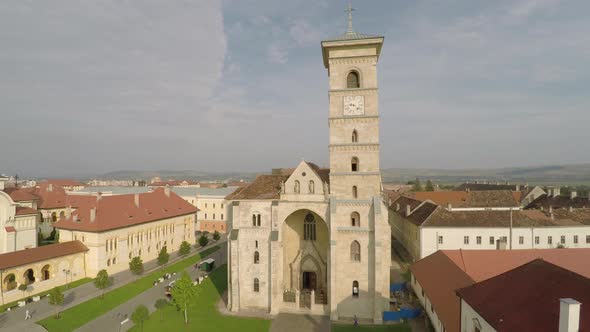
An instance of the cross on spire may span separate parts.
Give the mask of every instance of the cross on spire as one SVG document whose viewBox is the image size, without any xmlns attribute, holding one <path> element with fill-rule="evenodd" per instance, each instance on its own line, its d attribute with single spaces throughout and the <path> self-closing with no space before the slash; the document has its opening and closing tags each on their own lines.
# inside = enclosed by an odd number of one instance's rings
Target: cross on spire
<svg viewBox="0 0 590 332">
<path fill-rule="evenodd" d="M 346 7 L 345 11 L 348 15 L 348 26 L 347 33 L 353 33 L 352 16 L 352 12 L 356 10 L 357 9 L 352 8 L 352 4 L 349 2 L 348 6 Z"/>
</svg>

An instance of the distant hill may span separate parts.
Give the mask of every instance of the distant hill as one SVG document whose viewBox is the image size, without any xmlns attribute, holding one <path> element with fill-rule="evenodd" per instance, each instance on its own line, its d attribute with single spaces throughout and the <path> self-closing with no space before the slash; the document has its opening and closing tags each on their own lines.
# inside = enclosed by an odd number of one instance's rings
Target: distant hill
<svg viewBox="0 0 590 332">
<path fill-rule="evenodd" d="M 500 168 L 496 169 L 460 169 L 456 170 L 434 169 L 418 169 L 398 168 L 382 169 L 383 182 L 388 182 L 403 183 L 412 180 L 418 177 L 422 180 L 430 179 L 435 182 L 452 184 L 456 184 L 468 181 L 480 181 L 485 180 L 493 182 L 504 182 L 538 184 L 590 184 L 590 163 L 588 164 L 564 165 L 555 165 L 531 167 Z"/>
<path fill-rule="evenodd" d="M 504 182 L 538 184 L 590 184 L 590 163 L 586 164 L 556 165 L 490 169 L 424 169 L 402 168 L 390 168 L 382 170 L 383 181 L 391 183 L 405 183 L 418 177 L 424 181 L 429 179 L 437 183 L 452 184 L 457 184 L 467 181 L 479 181 Z M 173 179 L 182 179 L 200 181 L 253 180 L 257 175 L 269 172 L 214 172 L 187 170 L 180 171 L 166 170 L 144 171 L 124 170 L 93 176 L 86 179 L 96 178 L 101 179 L 150 179 L 158 175 L 162 180 Z"/>
</svg>

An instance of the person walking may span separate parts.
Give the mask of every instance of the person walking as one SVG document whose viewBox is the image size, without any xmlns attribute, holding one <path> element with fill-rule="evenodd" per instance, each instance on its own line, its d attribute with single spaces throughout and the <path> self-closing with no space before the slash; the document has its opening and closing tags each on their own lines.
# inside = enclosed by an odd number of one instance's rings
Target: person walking
<svg viewBox="0 0 590 332">
<path fill-rule="evenodd" d="M 354 326 L 357 327 L 358 327 L 358 319 L 356 315 L 354 315 Z"/>
<path fill-rule="evenodd" d="M 30 314 L 30 311 L 27 309 L 25 313 L 25 320 L 31 319 L 32 318 Z"/>
</svg>

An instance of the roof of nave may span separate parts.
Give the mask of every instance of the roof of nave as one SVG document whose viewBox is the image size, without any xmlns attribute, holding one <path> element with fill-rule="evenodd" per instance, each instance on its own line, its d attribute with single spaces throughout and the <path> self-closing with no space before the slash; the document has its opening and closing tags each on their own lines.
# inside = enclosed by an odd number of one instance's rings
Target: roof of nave
<svg viewBox="0 0 590 332">
<path fill-rule="evenodd" d="M 225 200 L 257 199 L 280 199 L 281 184 L 288 179 L 289 175 L 281 175 L 258 175 L 254 181 L 245 187 L 241 187 L 232 193 L 226 196 Z"/>
<path fill-rule="evenodd" d="M 198 209 L 173 192 L 163 188 L 159 188 L 147 193 L 110 196 L 80 196 L 92 198 L 84 202 L 68 216 L 59 220 L 53 225 L 57 228 L 93 232 L 101 232 L 174 217 L 196 213 Z M 94 219 L 91 217 L 94 212 Z M 136 195 L 138 199 L 136 204 Z"/>
</svg>

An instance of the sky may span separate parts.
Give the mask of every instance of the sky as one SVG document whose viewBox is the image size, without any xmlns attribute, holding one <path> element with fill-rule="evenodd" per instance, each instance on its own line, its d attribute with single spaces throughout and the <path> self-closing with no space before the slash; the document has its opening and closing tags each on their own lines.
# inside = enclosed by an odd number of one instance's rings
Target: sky
<svg viewBox="0 0 590 332">
<path fill-rule="evenodd" d="M 322 62 L 320 41 L 342 34 L 346 28 L 345 0 L 211 0 L 135 1 L 113 0 L 56 0 L 52 1 L 6 0 L 0 1 L 0 172 L 25 176 L 59 176 L 102 173 L 119 170 L 183 170 L 260 172 L 279 167 L 295 167 L 302 158 L 326 166 L 328 161 L 328 76 Z M 386 36 L 378 66 L 381 157 L 381 168 L 488 168 L 590 162 L 590 19 L 590 2 L 585 0 L 504 0 L 492 1 L 450 0 L 440 1 L 422 0 L 353 0 L 355 31 Z"/>
</svg>

